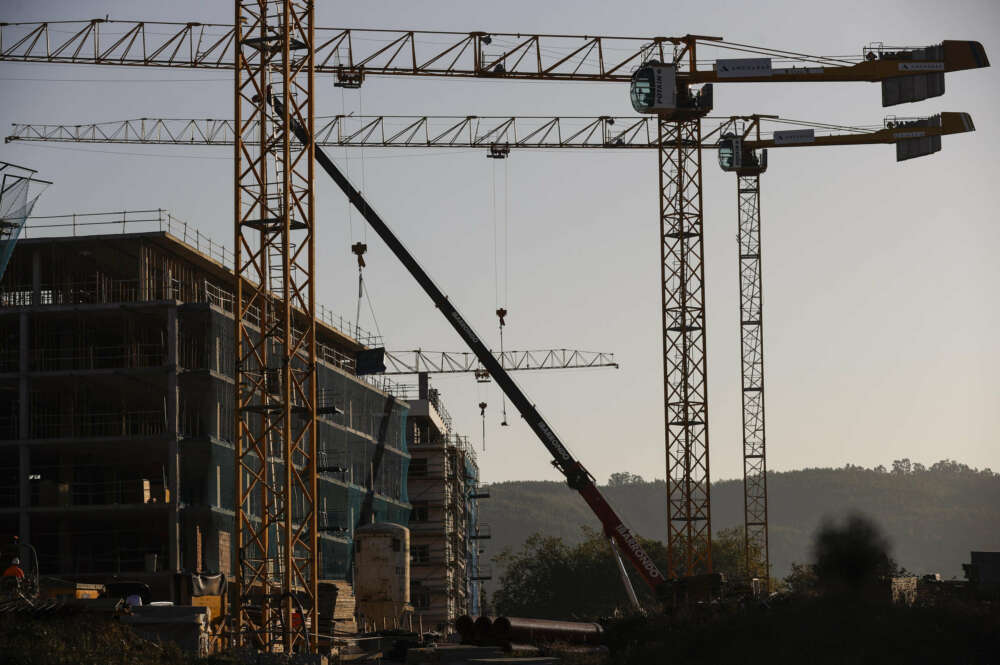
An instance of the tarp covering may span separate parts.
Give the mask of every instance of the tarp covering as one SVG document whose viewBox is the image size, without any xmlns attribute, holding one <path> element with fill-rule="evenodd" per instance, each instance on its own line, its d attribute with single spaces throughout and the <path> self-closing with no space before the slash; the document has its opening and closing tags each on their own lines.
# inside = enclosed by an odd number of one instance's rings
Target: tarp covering
<svg viewBox="0 0 1000 665">
<path fill-rule="evenodd" d="M 227 582 L 225 575 L 220 573 L 212 574 L 206 574 L 190 574 L 189 579 L 191 587 L 191 595 L 197 597 L 215 595 L 221 596 L 225 594 Z"/>
</svg>

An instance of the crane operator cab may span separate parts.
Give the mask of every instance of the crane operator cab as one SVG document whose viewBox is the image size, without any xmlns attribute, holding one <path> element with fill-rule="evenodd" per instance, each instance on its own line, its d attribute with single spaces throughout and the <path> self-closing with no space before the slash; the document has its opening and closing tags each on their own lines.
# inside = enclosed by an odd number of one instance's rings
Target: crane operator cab
<svg viewBox="0 0 1000 665">
<path fill-rule="evenodd" d="M 742 138 L 732 133 L 727 133 L 719 140 L 718 149 L 718 156 L 720 167 L 726 172 L 735 172 L 739 175 L 759 175 L 767 170 L 767 150 L 763 148 L 758 155 L 757 151 L 745 147 Z"/>
<path fill-rule="evenodd" d="M 631 76 L 630 93 L 632 106 L 637 112 L 645 114 L 654 114 L 665 120 L 684 121 L 703 117 L 711 111 L 713 103 L 712 84 L 706 84 L 697 91 L 692 91 L 686 83 L 677 81 L 676 65 L 664 64 L 656 60 L 650 60 L 639 67 Z"/>
</svg>

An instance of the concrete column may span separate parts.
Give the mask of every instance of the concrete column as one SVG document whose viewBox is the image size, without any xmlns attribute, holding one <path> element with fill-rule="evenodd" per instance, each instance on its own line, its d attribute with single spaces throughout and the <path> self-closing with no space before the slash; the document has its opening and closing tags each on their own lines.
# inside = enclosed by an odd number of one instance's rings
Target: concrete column
<svg viewBox="0 0 1000 665">
<path fill-rule="evenodd" d="M 169 570 L 177 572 L 181 569 L 180 535 L 180 527 L 178 507 L 179 501 L 179 453 L 178 392 L 178 331 L 177 306 L 170 306 L 167 310 L 167 365 L 166 388 L 166 409 L 168 441 L 168 487 L 170 494 L 170 509 L 168 515 L 168 556 Z"/>
<path fill-rule="evenodd" d="M 137 262 L 137 296 L 139 301 L 143 302 L 149 299 L 147 296 L 147 277 L 145 268 L 146 264 L 145 259 L 144 245 L 141 241 L 138 243 Z"/>
<path fill-rule="evenodd" d="M 29 314 L 23 310 L 19 316 L 19 383 L 18 406 L 18 443 L 19 525 L 19 538 L 26 543 L 30 542 L 30 518 L 28 512 L 30 505 L 30 482 L 28 477 L 30 472 L 30 451 L 28 444 L 30 430 L 29 415 L 29 384 L 28 380 L 29 362 Z"/>
</svg>

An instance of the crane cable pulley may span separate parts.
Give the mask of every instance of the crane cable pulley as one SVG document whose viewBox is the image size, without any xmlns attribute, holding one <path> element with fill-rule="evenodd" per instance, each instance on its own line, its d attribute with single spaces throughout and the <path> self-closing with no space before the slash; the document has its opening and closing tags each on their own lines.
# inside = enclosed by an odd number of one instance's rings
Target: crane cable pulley
<svg viewBox="0 0 1000 665">
<path fill-rule="evenodd" d="M 509 222 L 510 188 L 509 163 L 505 161 L 504 171 L 503 268 L 503 282 L 501 288 L 501 264 L 499 255 L 500 242 L 498 236 L 496 183 L 497 175 L 496 163 L 493 163 L 490 194 L 491 200 L 493 229 L 494 279 L 495 300 L 497 307 L 495 312 L 499 320 L 500 360 L 502 365 L 504 361 L 504 343 L 503 334 L 506 323 L 505 318 L 508 313 L 506 306 L 508 295 L 509 269 Z M 505 395 L 501 392 L 501 411 L 502 419 L 500 425 L 504 427 L 509 426 L 507 420 Z M 501 301 L 501 292 L 503 297 Z"/>
</svg>

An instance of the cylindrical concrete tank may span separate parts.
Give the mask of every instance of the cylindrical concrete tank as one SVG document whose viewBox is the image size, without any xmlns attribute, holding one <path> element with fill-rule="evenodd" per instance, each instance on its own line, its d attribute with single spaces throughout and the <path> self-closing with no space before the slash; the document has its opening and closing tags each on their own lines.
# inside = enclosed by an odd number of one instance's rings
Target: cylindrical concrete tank
<svg viewBox="0 0 1000 665">
<path fill-rule="evenodd" d="M 356 609 L 363 626 L 373 626 L 377 629 L 397 627 L 402 624 L 404 615 L 412 611 L 410 604 L 410 552 L 409 529 L 389 522 L 362 526 L 355 530 L 355 583 Z"/>
</svg>

